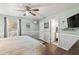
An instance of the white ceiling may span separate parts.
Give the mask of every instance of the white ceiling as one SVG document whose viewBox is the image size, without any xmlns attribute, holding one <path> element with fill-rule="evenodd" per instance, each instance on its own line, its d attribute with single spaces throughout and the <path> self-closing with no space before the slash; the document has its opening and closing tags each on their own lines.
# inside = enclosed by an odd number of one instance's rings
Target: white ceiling
<svg viewBox="0 0 79 59">
<path fill-rule="evenodd" d="M 39 18 L 44 16 L 48 17 L 49 15 L 53 15 L 57 13 L 61 13 L 62 12 L 70 9 L 75 7 L 79 6 L 79 4 L 76 3 L 72 4 L 74 3 L 68 4 L 64 3 L 66 4 L 62 3 L 64 4 L 54 3 L 31 3 L 31 7 L 35 8 L 39 8 L 40 12 L 39 10 L 39 15 L 35 16 L 30 15 L 24 16 L 26 17 L 35 18 Z M 23 12 L 17 11 L 15 11 L 23 8 L 23 5 L 27 5 L 27 3 L 22 4 L 24 3 L 0 3 L 0 14 L 8 15 L 15 16 L 24 17 L 23 15 Z"/>
</svg>

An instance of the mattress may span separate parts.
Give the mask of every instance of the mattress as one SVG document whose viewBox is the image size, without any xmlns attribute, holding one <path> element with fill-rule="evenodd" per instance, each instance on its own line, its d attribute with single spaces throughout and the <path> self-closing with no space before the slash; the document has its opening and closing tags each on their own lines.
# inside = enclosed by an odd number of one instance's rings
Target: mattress
<svg viewBox="0 0 79 59">
<path fill-rule="evenodd" d="M 3 38 L 0 39 L 0 55 L 39 55 L 43 54 L 45 50 L 45 46 L 41 43 L 35 39 L 28 36 L 17 36 L 17 37 Z"/>
</svg>

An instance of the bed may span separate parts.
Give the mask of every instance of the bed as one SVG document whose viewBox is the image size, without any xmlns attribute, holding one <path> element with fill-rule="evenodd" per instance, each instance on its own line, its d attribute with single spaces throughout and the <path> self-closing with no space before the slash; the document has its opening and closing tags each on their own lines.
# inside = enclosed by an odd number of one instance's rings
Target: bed
<svg viewBox="0 0 79 59">
<path fill-rule="evenodd" d="M 17 37 L 3 38 L 0 39 L 0 55 L 40 55 L 44 53 L 45 47 L 44 45 L 37 40 L 28 36 L 17 36 Z"/>
</svg>

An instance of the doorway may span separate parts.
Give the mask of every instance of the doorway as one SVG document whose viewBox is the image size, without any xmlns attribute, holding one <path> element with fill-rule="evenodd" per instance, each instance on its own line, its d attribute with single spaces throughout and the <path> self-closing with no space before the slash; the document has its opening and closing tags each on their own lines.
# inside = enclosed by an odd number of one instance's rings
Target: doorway
<svg viewBox="0 0 79 59">
<path fill-rule="evenodd" d="M 17 27 L 18 28 L 17 26 L 18 24 L 16 19 L 14 19 L 10 18 L 12 19 L 8 18 L 7 21 L 7 35 L 8 37 L 12 37 L 17 36 L 17 29 L 18 31 Z"/>
<path fill-rule="evenodd" d="M 58 27 L 59 29 L 58 22 L 58 18 L 53 18 L 55 19 L 51 19 L 50 24 L 51 22 L 50 26 L 51 25 L 50 27 L 51 31 L 50 30 L 51 34 L 51 43 L 56 44 L 54 45 L 58 45 L 58 40 L 59 42 L 58 35 Z"/>
</svg>

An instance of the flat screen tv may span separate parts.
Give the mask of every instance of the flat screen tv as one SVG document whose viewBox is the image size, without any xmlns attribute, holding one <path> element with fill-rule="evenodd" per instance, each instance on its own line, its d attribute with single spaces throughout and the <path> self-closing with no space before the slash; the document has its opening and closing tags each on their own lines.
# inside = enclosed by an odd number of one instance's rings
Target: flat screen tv
<svg viewBox="0 0 79 59">
<path fill-rule="evenodd" d="M 79 27 L 79 14 L 77 14 L 72 16 L 68 18 L 67 17 L 68 28 L 75 28 Z"/>
</svg>

